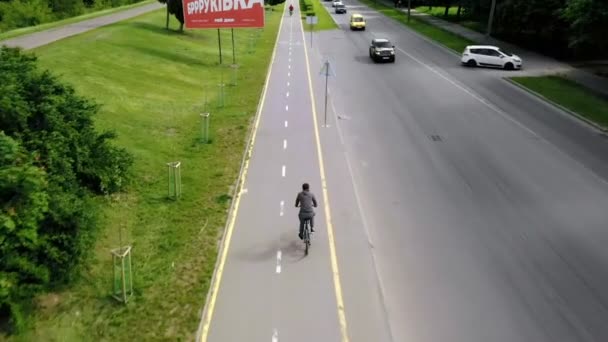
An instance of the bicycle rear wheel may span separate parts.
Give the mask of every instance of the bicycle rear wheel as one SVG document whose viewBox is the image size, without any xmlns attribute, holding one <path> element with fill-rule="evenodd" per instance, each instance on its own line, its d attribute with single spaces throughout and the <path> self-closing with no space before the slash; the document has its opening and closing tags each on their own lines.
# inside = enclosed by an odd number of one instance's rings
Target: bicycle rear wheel
<svg viewBox="0 0 608 342">
<path fill-rule="evenodd" d="M 310 246 L 310 230 L 309 221 L 307 221 L 305 222 L 304 233 L 305 252 L 305 255 L 308 255 L 309 250 Z"/>
</svg>

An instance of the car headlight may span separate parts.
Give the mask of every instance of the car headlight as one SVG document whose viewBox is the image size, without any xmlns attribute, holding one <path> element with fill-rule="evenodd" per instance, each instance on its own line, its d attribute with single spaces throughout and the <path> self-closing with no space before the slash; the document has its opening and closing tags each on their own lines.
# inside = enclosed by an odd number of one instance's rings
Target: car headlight
<svg viewBox="0 0 608 342">
<path fill-rule="evenodd" d="M 522 59 L 514 59 L 514 62 L 519 63 L 523 62 L 520 60 Z"/>
<path fill-rule="evenodd" d="M 395 53 L 395 51 L 391 51 L 391 55 L 394 55 Z"/>
<path fill-rule="evenodd" d="M 380 55 L 380 52 L 379 51 L 375 51 L 376 56 L 377 55 Z"/>
</svg>

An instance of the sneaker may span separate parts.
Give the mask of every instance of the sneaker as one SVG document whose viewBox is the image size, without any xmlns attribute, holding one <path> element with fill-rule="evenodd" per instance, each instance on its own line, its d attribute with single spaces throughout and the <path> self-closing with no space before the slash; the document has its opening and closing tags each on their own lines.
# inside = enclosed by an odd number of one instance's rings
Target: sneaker
<svg viewBox="0 0 608 342">
<path fill-rule="evenodd" d="M 303 236 L 300 232 L 298 235 L 301 240 L 303 240 Z"/>
<path fill-rule="evenodd" d="M 312 228 L 311 229 L 311 233 L 314 232 L 316 231 Z"/>
</svg>

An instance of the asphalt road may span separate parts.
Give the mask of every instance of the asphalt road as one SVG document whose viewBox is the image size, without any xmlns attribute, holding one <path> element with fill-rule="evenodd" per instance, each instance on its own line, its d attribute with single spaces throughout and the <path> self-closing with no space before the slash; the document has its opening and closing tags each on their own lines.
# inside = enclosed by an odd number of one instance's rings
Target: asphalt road
<svg viewBox="0 0 608 342">
<path fill-rule="evenodd" d="M 11 47 L 20 47 L 26 50 L 49 44 L 55 41 L 83 33 L 99 27 L 107 25 L 124 20 L 155 10 L 162 8 L 164 5 L 156 3 L 146 5 L 137 7 L 127 10 L 91 19 L 85 20 L 71 24 L 14 38 L 5 40 L 0 40 L 0 45 L 5 45 Z"/>
<path fill-rule="evenodd" d="M 327 56 L 335 67 L 336 76 L 329 79 L 331 127 L 321 130 L 331 200 L 337 239 L 348 320 L 361 319 L 362 313 L 352 316 L 353 298 L 374 297 L 377 289 L 369 285 L 369 291 L 349 281 L 357 266 L 350 260 L 354 256 L 371 259 L 392 341 L 608 341 L 608 182 L 608 140 L 600 133 L 502 80 L 504 71 L 461 68 L 457 56 L 353 1 L 345 1 L 349 15 L 334 15 L 342 30 L 316 34 L 311 60 L 316 71 Z M 368 46 L 373 37 L 389 37 L 398 48 L 396 64 L 373 64 L 368 56 Z M 365 32 L 349 32 L 347 22 L 350 13 L 362 12 L 369 22 Z M 322 99 L 325 80 L 316 74 L 314 91 Z M 351 339 L 364 341 L 355 330 L 350 330 Z M 319 115 L 323 114 L 323 102 L 317 101 Z M 366 237 L 368 245 L 352 241 Z"/>
</svg>

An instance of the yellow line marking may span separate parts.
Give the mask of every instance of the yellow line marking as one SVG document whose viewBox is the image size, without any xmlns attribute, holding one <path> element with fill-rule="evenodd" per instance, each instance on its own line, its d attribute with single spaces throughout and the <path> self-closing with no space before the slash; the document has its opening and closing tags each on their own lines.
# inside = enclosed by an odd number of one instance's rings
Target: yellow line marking
<svg viewBox="0 0 608 342">
<path fill-rule="evenodd" d="M 317 119 L 315 100 L 312 84 L 306 40 L 302 22 L 301 21 L 300 25 L 305 53 L 306 66 L 308 77 L 309 90 L 311 98 L 314 129 L 321 180 L 325 214 L 329 242 L 332 273 L 336 298 L 337 310 L 340 328 L 342 342 L 348 342 L 349 340 L 342 291 L 337 258 L 333 226 L 331 220 L 331 213 L 329 203 L 324 164 Z"/>
<path fill-rule="evenodd" d="M 261 116 L 265 103 L 266 96 L 278 45 L 279 38 L 281 35 L 283 23 L 285 16 L 285 7 L 282 15 L 278 33 L 276 39 L 270 65 L 259 106 L 256 120 L 253 129 L 251 140 L 243 167 L 241 181 L 237 186 L 236 197 L 234 207 L 232 211 L 229 223 L 227 228 L 219 263 L 216 268 L 212 281 L 211 291 L 208 298 L 207 307 L 203 314 L 203 318 L 199 327 L 199 331 L 197 341 L 206 342 L 209 334 L 210 324 L 212 319 L 225 265 L 236 220 L 240 203 L 241 195 L 241 190 L 245 182 L 254 145 Z"/>
</svg>

